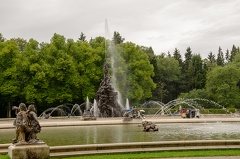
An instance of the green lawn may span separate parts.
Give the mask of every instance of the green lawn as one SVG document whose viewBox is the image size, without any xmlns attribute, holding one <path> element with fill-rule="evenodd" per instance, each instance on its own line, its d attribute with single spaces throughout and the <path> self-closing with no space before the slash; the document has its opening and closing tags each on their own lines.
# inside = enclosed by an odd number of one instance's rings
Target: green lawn
<svg viewBox="0 0 240 159">
<path fill-rule="evenodd" d="M 67 159 L 81 159 L 85 158 L 90 159 L 130 159 L 138 159 L 157 158 L 162 158 L 181 157 L 191 157 L 210 156 L 240 156 L 240 149 L 236 149 L 232 150 L 195 150 L 177 151 L 168 151 L 154 152 L 136 153 L 117 154 L 101 155 L 97 155 L 83 156 L 64 158 Z"/>
<path fill-rule="evenodd" d="M 240 156 L 240 149 L 226 149 L 222 150 L 195 150 L 175 151 L 170 151 L 150 152 L 132 153 L 118 154 L 114 154 L 94 155 L 89 155 L 72 157 L 64 158 L 65 159 L 109 159 L 138 159 L 157 158 L 161 158 L 180 157 L 189 157 L 216 156 Z M 8 155 L 3 156 L 1 155 L 0 154 L 0 159 L 10 159 Z"/>
</svg>

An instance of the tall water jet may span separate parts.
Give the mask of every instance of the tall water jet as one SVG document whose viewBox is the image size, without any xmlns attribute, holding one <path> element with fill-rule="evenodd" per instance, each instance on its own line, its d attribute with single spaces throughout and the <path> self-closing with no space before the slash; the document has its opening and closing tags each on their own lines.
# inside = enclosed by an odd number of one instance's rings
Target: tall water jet
<svg viewBox="0 0 240 159">
<path fill-rule="evenodd" d="M 96 100 L 94 99 L 93 107 L 94 111 L 94 117 L 98 117 L 98 109 Z"/>
<path fill-rule="evenodd" d="M 122 112 L 123 108 L 121 105 L 120 94 L 117 88 L 115 70 L 115 66 L 114 64 L 115 60 L 113 55 L 116 51 L 116 49 L 112 41 L 108 40 L 107 39 L 110 37 L 106 37 L 106 41 L 105 40 L 106 46 L 106 57 L 103 69 L 104 74 L 104 78 L 100 84 L 99 90 L 97 91 L 96 96 L 97 106 L 99 110 L 99 116 L 102 117 L 118 117 L 122 116 Z M 107 19 L 105 22 L 105 29 L 106 35 L 107 36 L 109 32 L 108 30 Z M 110 73 L 109 71 L 109 64 L 111 68 Z M 111 76 L 108 75 L 111 74 Z"/>
<path fill-rule="evenodd" d="M 126 110 L 130 110 L 130 107 L 128 97 L 126 100 L 126 105 L 125 106 Z"/>
<path fill-rule="evenodd" d="M 122 71 L 125 69 L 121 69 L 126 65 L 122 64 L 122 62 L 121 58 L 118 54 L 115 46 L 113 42 L 112 41 L 108 41 L 108 52 L 110 59 L 111 75 L 111 83 L 115 91 L 118 92 L 118 99 L 117 97 L 118 102 L 120 105 L 124 105 L 125 104 L 122 99 L 122 96 L 119 90 L 120 90 L 119 87 L 123 87 L 124 86 L 119 86 L 120 83 L 119 80 L 123 80 L 125 79 L 125 75 L 119 75 L 124 73 L 120 71 Z M 123 81 L 122 83 L 124 83 Z"/>
<path fill-rule="evenodd" d="M 85 110 L 86 112 L 90 110 L 90 104 L 88 96 L 86 99 L 86 105 Z"/>
<path fill-rule="evenodd" d="M 111 76 L 111 84 L 114 89 L 118 94 L 117 99 L 118 103 L 122 106 L 124 106 L 125 103 L 123 99 L 124 98 L 120 92 L 124 87 L 125 89 L 128 88 L 123 85 L 126 83 L 126 66 L 125 61 L 120 54 L 117 49 L 113 40 L 108 40 L 112 38 L 109 37 L 109 29 L 108 24 L 106 19 L 105 24 L 106 40 L 105 44 L 106 50 L 106 60 L 110 68 L 109 74 L 110 72 Z"/>
</svg>

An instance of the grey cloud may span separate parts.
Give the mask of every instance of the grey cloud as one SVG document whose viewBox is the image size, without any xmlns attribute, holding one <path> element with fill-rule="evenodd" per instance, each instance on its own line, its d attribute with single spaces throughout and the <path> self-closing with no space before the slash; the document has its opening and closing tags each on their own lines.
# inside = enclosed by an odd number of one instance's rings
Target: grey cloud
<svg viewBox="0 0 240 159">
<path fill-rule="evenodd" d="M 99 1 L 95 0 L 37 0 L 33 1 L 25 0 L 2 0 L 0 7 L 0 31 L 6 38 L 21 37 L 26 39 L 33 38 L 39 41 L 49 41 L 54 33 L 58 33 L 63 35 L 67 38 L 72 38 L 76 40 L 82 31 L 86 35 L 89 40 L 92 37 L 101 36 L 105 36 L 105 19 L 108 19 L 109 28 L 109 32 L 118 31 L 127 41 L 131 41 L 138 44 L 146 46 L 153 46 L 155 53 L 160 53 L 169 51 L 173 52 L 175 48 L 179 48 L 182 54 L 184 54 L 189 45 L 195 53 L 200 53 L 204 58 L 211 51 L 217 50 L 218 46 L 222 46 L 224 51 L 225 48 L 231 49 L 232 44 L 239 45 L 240 37 L 239 30 L 240 24 L 239 20 L 240 4 L 240 0 L 213 0 L 209 1 L 205 0 L 150 0 L 103 0 Z"/>
</svg>

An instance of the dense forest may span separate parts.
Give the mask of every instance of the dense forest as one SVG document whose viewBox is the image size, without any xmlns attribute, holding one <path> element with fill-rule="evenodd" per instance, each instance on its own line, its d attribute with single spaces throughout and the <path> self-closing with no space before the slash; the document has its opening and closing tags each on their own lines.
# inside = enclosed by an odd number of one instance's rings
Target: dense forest
<svg viewBox="0 0 240 159">
<path fill-rule="evenodd" d="M 92 102 L 103 76 L 103 66 L 105 62 L 109 60 L 109 52 L 106 48 L 108 42 L 114 43 L 116 55 L 118 60 L 116 67 L 116 78 L 119 79 L 117 85 L 124 98 L 128 98 L 131 105 L 140 107 L 141 103 L 150 100 L 156 100 L 165 103 L 177 98 L 202 98 L 212 100 L 228 108 L 240 108 L 240 51 L 239 46 L 232 45 L 231 50 L 223 51 L 219 45 L 217 53 L 209 52 L 207 59 L 202 59 L 200 53 L 194 53 L 189 46 L 186 50 L 182 58 L 180 51 L 176 48 L 173 53 L 163 53 L 157 56 L 151 47 L 140 46 L 131 42 L 125 42 L 125 40 L 118 32 L 114 32 L 114 36 L 111 40 L 107 40 L 103 37 L 98 37 L 87 40 L 85 35 L 82 32 L 77 40 L 67 39 L 63 36 L 55 33 L 48 43 L 44 42 L 40 43 L 33 39 L 27 40 L 20 38 L 5 39 L 0 33 L 0 117 L 10 117 L 12 112 L 10 106 L 17 105 L 22 102 L 29 104 L 34 103 L 37 107 L 39 113 L 50 107 L 54 107 L 63 103 L 76 103 L 80 104 L 86 101 L 87 96 Z"/>
</svg>

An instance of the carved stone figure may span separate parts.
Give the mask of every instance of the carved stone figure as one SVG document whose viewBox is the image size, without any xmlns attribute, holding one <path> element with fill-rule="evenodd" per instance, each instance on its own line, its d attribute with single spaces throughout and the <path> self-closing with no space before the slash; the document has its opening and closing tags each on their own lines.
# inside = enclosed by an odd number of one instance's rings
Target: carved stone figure
<svg viewBox="0 0 240 159">
<path fill-rule="evenodd" d="M 36 109 L 34 105 L 29 105 L 28 109 L 28 111 L 26 106 L 24 103 L 20 103 L 19 107 L 14 106 L 13 109 L 14 110 L 16 111 L 17 115 L 16 114 L 16 119 L 14 122 L 14 124 L 16 128 L 16 136 L 13 140 L 13 143 L 34 143 L 39 141 L 39 140 L 36 135 L 38 133 L 41 131 L 41 127 L 37 119 Z M 21 133 L 21 140 L 19 141 L 18 142 L 19 136 Z"/>
<path fill-rule="evenodd" d="M 37 142 L 40 139 L 38 139 L 36 134 L 41 132 L 41 127 L 39 123 L 37 118 L 36 109 L 34 105 L 32 104 L 28 106 L 27 114 L 28 120 L 28 128 L 26 133 L 27 135 L 27 141 L 31 143 Z"/>
<path fill-rule="evenodd" d="M 18 142 L 19 136 L 20 135 L 21 135 L 21 139 L 20 142 L 26 142 L 26 140 L 25 133 L 27 128 L 28 122 L 28 120 L 26 112 L 27 109 L 25 104 L 24 103 L 20 103 L 19 108 L 15 108 L 15 112 L 16 110 L 20 110 L 19 111 L 16 116 L 16 120 L 15 120 L 14 124 L 16 128 L 16 135 L 14 139 L 13 138 L 13 143 L 14 143 Z"/>
<path fill-rule="evenodd" d="M 34 105 L 30 105 L 27 110 L 26 106 L 23 102 L 18 106 L 20 107 L 15 106 L 14 105 L 12 109 L 17 113 L 16 118 L 14 124 L 16 127 L 16 137 L 12 142 L 13 144 L 8 147 L 8 154 L 11 159 L 16 159 L 20 158 L 29 159 L 48 159 L 50 154 L 50 150 L 49 146 L 42 141 L 36 138 L 38 137 L 35 135 L 41 131 L 41 127 L 37 119 L 36 110 Z M 21 139 L 19 142 L 18 140 L 20 133 L 21 135 Z"/>
<path fill-rule="evenodd" d="M 110 81 L 111 78 L 108 75 L 108 68 L 106 62 L 104 65 L 104 78 L 100 84 L 99 90 L 96 92 L 96 96 L 97 106 L 99 110 L 99 117 L 121 117 L 122 115 L 122 109 L 120 105 L 117 101 L 117 97 L 118 93 L 113 90 L 115 89 L 111 86 Z"/>
<path fill-rule="evenodd" d="M 151 131 L 158 131 L 158 129 L 155 124 L 156 123 L 154 123 L 150 121 L 143 121 L 142 124 L 144 128 L 143 132 L 144 131 L 148 131 L 146 132 Z"/>
</svg>

